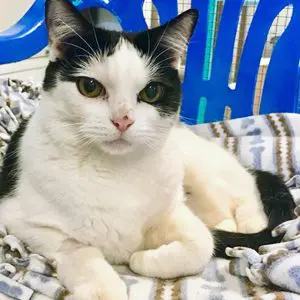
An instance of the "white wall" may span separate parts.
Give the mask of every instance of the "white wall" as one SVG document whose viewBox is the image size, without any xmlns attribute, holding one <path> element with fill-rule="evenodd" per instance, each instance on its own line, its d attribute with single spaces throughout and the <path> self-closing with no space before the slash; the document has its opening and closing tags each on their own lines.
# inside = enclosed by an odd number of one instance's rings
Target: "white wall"
<svg viewBox="0 0 300 300">
<path fill-rule="evenodd" d="M 36 81 L 40 81 L 43 79 L 45 67 L 47 64 L 47 58 L 45 55 L 45 51 L 42 52 L 30 59 L 23 61 L 19 63 L 15 63 L 6 65 L 0 65 L 0 77 L 8 77 L 25 80 L 31 79 Z M 8 28 L 17 22 L 25 13 L 31 6 L 35 0 L 0 0 L 0 32 Z"/>
<path fill-rule="evenodd" d="M 0 15 L 0 31 L 2 31 L 7 28 L 14 24 L 17 20 L 19 20 L 30 7 L 34 2 L 36 0 L 0 0 L 0 8 L 1 6 Z"/>
</svg>

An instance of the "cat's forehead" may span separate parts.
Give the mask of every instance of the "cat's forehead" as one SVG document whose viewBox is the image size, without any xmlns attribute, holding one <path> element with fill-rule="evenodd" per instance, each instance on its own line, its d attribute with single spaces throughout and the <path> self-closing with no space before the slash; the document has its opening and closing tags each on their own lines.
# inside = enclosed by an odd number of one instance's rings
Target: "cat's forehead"
<svg viewBox="0 0 300 300">
<path fill-rule="evenodd" d="M 136 48 L 131 42 L 124 38 L 120 38 L 115 47 L 108 52 L 98 52 L 93 55 L 83 64 L 82 75 L 94 78 L 98 80 L 107 87 L 112 87 L 116 85 L 124 85 L 128 87 L 133 85 L 137 88 L 143 88 L 151 79 L 151 73 L 153 73 L 153 66 L 149 63 L 149 59 Z"/>
</svg>

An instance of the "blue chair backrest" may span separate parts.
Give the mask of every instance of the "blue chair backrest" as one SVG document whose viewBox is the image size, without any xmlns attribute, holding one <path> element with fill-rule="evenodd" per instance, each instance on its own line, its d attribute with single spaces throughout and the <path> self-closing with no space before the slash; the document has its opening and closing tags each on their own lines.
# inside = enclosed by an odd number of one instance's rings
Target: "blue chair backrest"
<svg viewBox="0 0 300 300">
<path fill-rule="evenodd" d="M 183 85 L 183 95 L 182 114 L 183 120 L 190 124 L 194 124 L 200 121 L 209 122 L 223 119 L 225 106 L 231 107 L 231 117 L 234 118 L 252 115 L 256 81 L 264 46 L 272 23 L 281 10 L 289 5 L 293 4 L 293 14 L 288 27 L 278 41 L 274 49 L 267 72 L 260 107 L 260 114 L 275 112 L 298 112 L 300 39 L 300 0 L 260 0 L 248 33 L 240 61 L 240 65 L 236 81 L 236 89 L 230 89 L 228 85 L 233 58 L 233 51 L 239 19 L 244 0 L 226 0 L 224 6 L 215 46 L 211 58 L 207 66 L 208 44 L 210 39 L 209 28 L 211 21 L 211 8 L 212 0 L 192 0 L 192 7 L 200 10 L 200 17 L 194 34 L 188 50 L 185 77 Z M 36 0 L 32 7 L 18 23 L 0 34 L 0 64 L 8 63 L 23 60 L 37 53 L 47 45 L 47 36 L 44 18 L 44 0 Z M 142 9 L 144 0 L 75 0 L 71 2 L 80 9 L 92 7 L 104 7 L 116 16 L 125 31 L 137 31 L 147 28 Z M 178 14 L 177 0 L 152 0 L 159 14 L 161 24 L 167 21 Z"/>
</svg>

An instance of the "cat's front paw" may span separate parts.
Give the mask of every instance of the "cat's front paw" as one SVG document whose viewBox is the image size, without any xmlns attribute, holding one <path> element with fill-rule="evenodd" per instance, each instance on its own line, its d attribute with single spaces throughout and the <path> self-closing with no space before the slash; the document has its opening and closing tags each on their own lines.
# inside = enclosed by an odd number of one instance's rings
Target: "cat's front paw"
<svg viewBox="0 0 300 300">
<path fill-rule="evenodd" d="M 79 285 L 75 288 L 72 294 L 64 299 L 71 300 L 128 300 L 127 289 L 125 283 L 121 281 L 116 284 L 117 285 L 112 285 L 108 287 L 104 287 L 99 284 L 96 280 L 95 282 L 91 282 Z"/>
<path fill-rule="evenodd" d="M 164 279 L 168 279 L 197 274 L 210 259 L 214 248 L 208 243 L 202 251 L 192 246 L 190 247 L 179 242 L 173 242 L 167 245 L 164 245 L 156 249 L 137 252 L 132 255 L 130 259 L 130 268 L 136 273 L 148 277 L 154 277 Z"/>
<path fill-rule="evenodd" d="M 238 223 L 238 232 L 248 234 L 256 233 L 261 231 L 267 228 L 268 224 L 267 218 L 263 215 L 258 215 L 247 219 L 243 220 Z"/>
<path fill-rule="evenodd" d="M 151 259 L 151 254 L 153 251 L 154 250 L 149 250 L 147 251 L 143 251 L 137 252 L 135 253 L 131 256 L 129 265 L 130 267 L 134 272 L 143 276 L 154 277 L 153 274 L 150 274 L 150 270 L 149 261 L 153 262 L 151 267 L 153 268 L 153 264 L 156 264 L 156 262 Z"/>
</svg>

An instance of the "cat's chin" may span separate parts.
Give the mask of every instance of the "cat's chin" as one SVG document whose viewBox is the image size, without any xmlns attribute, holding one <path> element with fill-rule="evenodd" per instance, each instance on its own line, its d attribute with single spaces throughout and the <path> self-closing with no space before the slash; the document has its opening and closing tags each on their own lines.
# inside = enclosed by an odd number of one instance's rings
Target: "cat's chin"
<svg viewBox="0 0 300 300">
<path fill-rule="evenodd" d="M 127 141 L 122 139 L 118 139 L 118 140 L 102 142 L 100 146 L 102 150 L 108 154 L 115 155 L 125 155 L 134 151 L 135 148 L 133 144 Z"/>
</svg>

